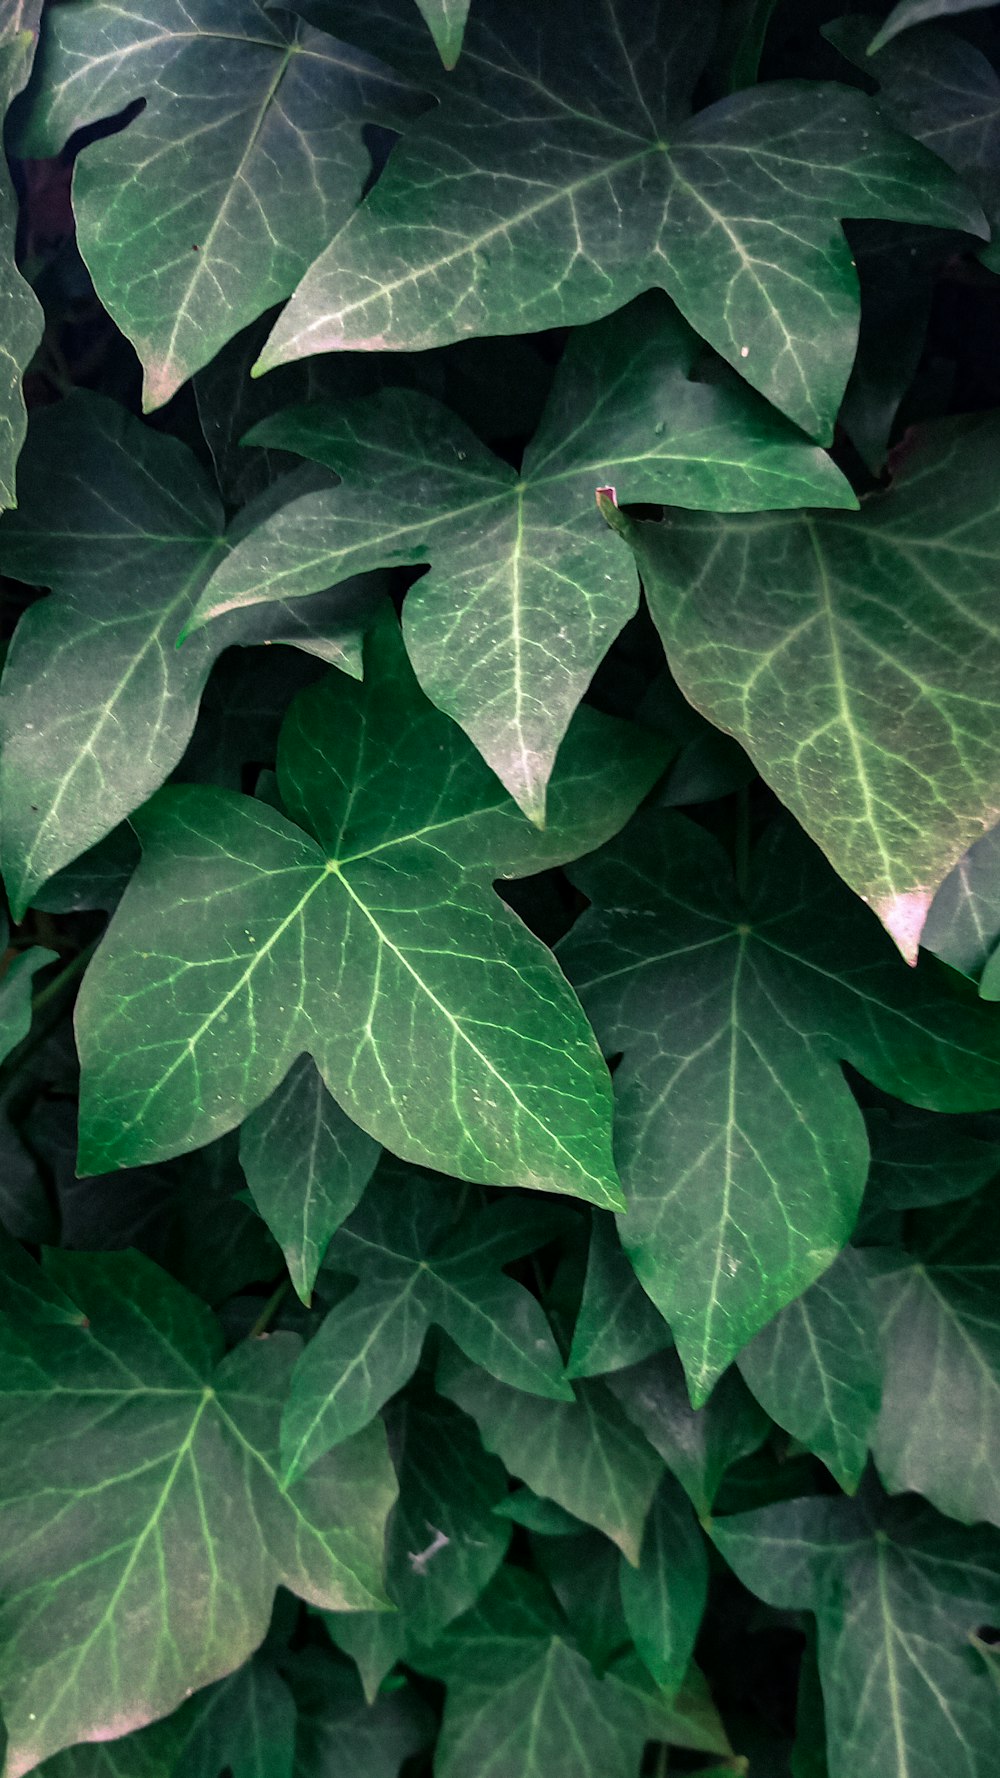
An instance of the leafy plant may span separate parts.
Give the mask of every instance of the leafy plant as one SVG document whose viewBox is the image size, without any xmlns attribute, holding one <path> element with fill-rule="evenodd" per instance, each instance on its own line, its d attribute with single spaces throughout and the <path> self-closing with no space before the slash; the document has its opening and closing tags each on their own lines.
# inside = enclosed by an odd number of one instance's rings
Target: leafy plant
<svg viewBox="0 0 1000 1778">
<path fill-rule="evenodd" d="M 967 0 L 911 0 L 847 18 L 824 0 L 594 0 L 0 0 L 0 74 L 8 156 L 1 188 L 0 569 L 6 578 L 0 722 L 0 1150 L 0 1700 L 3 1778 L 423 1778 L 721 1778 L 991 1778 L 1000 1744 L 1000 1198 L 1000 695 L 996 185 L 1000 13 Z"/>
</svg>

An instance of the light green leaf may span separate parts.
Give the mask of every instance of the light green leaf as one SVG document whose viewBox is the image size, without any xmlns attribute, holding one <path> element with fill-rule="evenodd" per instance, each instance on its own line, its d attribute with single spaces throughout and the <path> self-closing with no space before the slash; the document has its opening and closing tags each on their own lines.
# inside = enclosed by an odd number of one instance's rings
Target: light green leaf
<svg viewBox="0 0 1000 1778">
<path fill-rule="evenodd" d="M 594 504 L 597 487 L 616 482 L 626 498 L 717 509 L 857 504 L 834 464 L 728 373 L 696 380 L 701 344 L 662 296 L 652 295 L 623 314 L 572 335 L 539 427 L 518 472 L 488 451 L 457 417 L 422 393 L 393 388 L 362 402 L 298 406 L 254 427 L 248 441 L 312 457 L 344 478 L 336 493 L 320 490 L 280 509 L 250 533 L 205 587 L 192 623 L 276 596 L 288 599 L 334 584 L 347 574 L 394 563 L 432 562 L 431 571 L 406 596 L 403 624 L 408 653 L 427 696 L 460 724 L 531 819 L 544 819 L 546 782 L 570 717 L 612 641 L 635 610 L 638 592 L 632 567 L 616 549 Z"/>
<path fill-rule="evenodd" d="M 863 1474 L 882 1395 L 882 1369 L 877 1318 L 871 1288 L 859 1255 L 846 1248 L 822 1277 L 771 1321 L 740 1354 L 737 1361 L 741 1374 L 768 1414 L 799 1441 L 822 1458 L 841 1487 L 853 1494 Z"/>
<path fill-rule="evenodd" d="M 528 332 L 598 319 L 652 286 L 664 287 L 691 324 L 775 406 L 812 434 L 828 441 L 853 358 L 858 322 L 857 287 L 840 216 L 887 216 L 984 232 L 981 210 L 935 156 L 887 127 L 865 95 L 842 86 L 787 82 L 739 92 L 690 119 L 688 98 L 712 40 L 715 7 L 686 8 L 670 0 L 611 0 L 589 13 L 584 33 L 576 0 L 477 0 L 456 71 L 435 83 L 442 102 L 406 133 L 366 200 L 312 266 L 271 334 L 260 369 L 325 350 L 420 350 L 475 334 Z M 334 0 L 322 15 L 357 41 L 367 41 L 365 5 Z"/>
<path fill-rule="evenodd" d="M 909 438 L 891 489 L 868 497 L 858 514 L 719 516 L 671 511 L 661 524 L 637 523 L 607 507 L 608 517 L 632 545 L 673 672 L 689 701 L 744 744 L 758 768 L 850 885 L 874 908 L 908 960 L 913 960 L 933 893 L 965 850 L 1000 815 L 1000 698 L 1000 636 L 994 610 L 994 565 L 1000 557 L 1000 504 L 992 463 L 1000 442 L 996 416 L 944 420 Z"/>
<path fill-rule="evenodd" d="M 987 57 L 971 43 L 948 31 L 930 28 L 888 45 L 893 14 L 884 30 L 869 42 L 875 19 L 865 16 L 848 16 L 826 27 L 823 33 L 846 57 L 878 83 L 878 108 L 888 122 L 927 146 L 966 181 L 967 189 L 980 200 L 994 237 L 980 252 L 981 259 L 994 271 L 1000 271 L 1000 199 L 997 186 L 1000 179 L 1000 77 Z M 919 0 L 908 23 L 970 8 Z"/>
<path fill-rule="evenodd" d="M 173 1709 L 191 1690 L 229 1673 L 250 1655 L 266 1633 L 277 1583 L 326 1608 L 371 1608 L 382 1602 L 381 1559 L 385 1520 L 397 1491 L 381 1428 L 372 1426 L 291 1492 L 279 1484 L 277 1445 L 278 1417 L 298 1342 L 284 1333 L 237 1348 L 224 1357 L 221 1333 L 209 1310 L 139 1255 L 49 1253 L 46 1271 L 88 1317 L 74 1328 L 18 1322 L 7 1338 L 1 1385 L 5 1400 L 0 1577 L 4 1598 L 0 1688 L 10 1740 L 4 1778 L 20 1778 L 43 1757 L 77 1741 L 117 1736 Z"/>
<path fill-rule="evenodd" d="M 782 1609 L 809 1608 L 817 1617 L 819 1663 L 825 1704 L 830 1778 L 940 1778 L 946 1773 L 969 1778 L 992 1778 L 1000 1729 L 1000 1697 L 969 1646 L 972 1634 L 1000 1612 L 1000 1536 L 991 1528 L 954 1526 L 920 1501 L 887 1502 L 874 1489 L 868 1499 L 852 1501 L 805 1498 L 713 1523 L 712 1537 L 741 1580 L 762 1599 Z"/>
<path fill-rule="evenodd" d="M 618 826 L 658 775 L 663 750 L 656 737 L 583 711 L 561 757 L 544 835 L 526 821 L 458 729 L 428 704 L 408 674 L 398 632 L 390 620 L 372 638 L 363 687 L 335 673 L 293 702 L 280 742 L 278 780 L 288 818 L 251 799 L 193 785 L 166 789 L 137 819 L 145 856 L 88 971 L 77 1005 L 77 1033 L 83 1069 L 80 1167 L 91 1173 L 184 1152 L 233 1127 L 271 1093 L 303 1050 L 313 1056 L 329 1090 L 356 1124 L 405 1159 L 479 1181 L 569 1192 L 606 1205 L 620 1202 L 610 1152 L 610 1083 L 584 1015 L 549 952 L 498 899 L 490 885 L 496 876 L 528 874 L 587 849 Z"/>
<path fill-rule="evenodd" d="M 143 365 L 145 410 L 160 406 L 234 334 L 286 295 L 354 209 L 371 167 L 362 132 L 366 123 L 397 123 L 419 106 L 402 83 L 374 59 L 253 0 L 159 0 L 154 16 L 136 0 L 80 0 L 72 6 L 47 8 L 33 103 L 18 145 L 24 155 L 57 155 L 74 133 L 143 100 L 142 110 L 122 129 L 85 145 L 76 167 L 73 194 L 80 247 L 102 302 L 135 347 Z"/>
<path fill-rule="evenodd" d="M 704 1407 L 692 1409 L 681 1361 L 675 1351 L 652 1357 L 608 1378 L 608 1386 L 627 1415 L 642 1432 L 684 1488 L 700 1518 L 708 1516 L 724 1474 L 730 1466 L 759 1448 L 770 1430 L 767 1418 L 748 1390 L 734 1366 L 724 1372 Z"/>
<path fill-rule="evenodd" d="M 911 1255 L 870 1249 L 865 1257 L 880 1320 L 885 1364 L 885 1393 L 873 1440 L 874 1458 L 885 1485 L 893 1492 L 919 1492 L 950 1517 L 969 1524 L 983 1519 L 1000 1526 L 1000 1478 L 996 1458 L 1000 1433 L 1000 1225 L 995 1191 L 988 1191 L 963 1203 L 913 1218 Z"/>
<path fill-rule="evenodd" d="M 240 1133 L 240 1161 L 256 1206 L 284 1251 L 292 1282 L 301 1299 L 308 1305 L 319 1268 L 331 1236 L 358 1203 L 378 1160 L 379 1148 L 368 1135 L 353 1124 L 332 1097 L 309 1056 L 301 1056 L 272 1095 L 245 1120 Z"/>
<path fill-rule="evenodd" d="M 18 217 L 17 197 L 5 159 L 0 155 L 0 340 L 0 507 L 17 505 L 15 479 L 17 460 L 26 432 L 26 413 L 21 384 L 22 375 L 40 341 L 43 329 L 43 314 L 34 293 L 16 268 L 15 257 Z M 43 0 L 6 0 L 0 12 L 0 124 L 13 98 L 24 87 L 30 74 Z"/>
<path fill-rule="evenodd" d="M 1000 827 L 996 827 L 972 845 L 940 885 L 929 911 L 921 942 L 944 961 L 973 979 L 979 979 L 1000 938 Z"/>
<path fill-rule="evenodd" d="M 672 1475 L 663 1476 L 645 1525 L 638 1569 L 621 1560 L 620 1585 L 625 1617 L 636 1648 L 654 1680 L 669 1692 L 678 1690 L 688 1669 L 707 1598 L 708 1566 L 704 1541 L 688 1498 Z"/>
<path fill-rule="evenodd" d="M 519 1487 L 507 1495 L 493 1510 L 497 1516 L 505 1518 L 531 1532 L 543 1537 L 577 1537 L 583 1523 L 553 1501 L 535 1495 L 529 1488 Z"/>
<path fill-rule="evenodd" d="M 288 1671 L 299 1711 L 294 1778 L 347 1778 L 350 1773 L 365 1778 L 396 1778 L 402 1764 L 426 1746 L 433 1736 L 433 1718 L 413 1687 L 399 1688 L 367 1704 L 353 1670 L 319 1647 L 303 1650 Z"/>
<path fill-rule="evenodd" d="M 773 828 L 755 853 L 745 901 L 727 880 L 728 865 L 718 841 L 680 816 L 650 811 L 622 838 L 571 874 L 593 904 L 559 950 L 608 1054 L 625 1054 L 615 1074 L 616 1152 L 629 1205 L 618 1228 L 644 1287 L 670 1323 L 696 1405 L 704 1401 L 716 1377 L 762 1326 L 827 1270 L 853 1230 L 869 1158 L 863 1122 L 839 1065 L 845 1059 L 884 1090 L 936 1109 L 981 1109 L 1000 1103 L 1000 1021 L 931 959 L 914 975 L 797 830 Z"/>
<path fill-rule="evenodd" d="M 431 32 L 445 68 L 450 69 L 454 68 L 461 52 L 463 38 L 471 0 L 417 0 L 417 4 Z"/>
<path fill-rule="evenodd" d="M 471 1359 L 511 1386 L 557 1400 L 573 1400 L 558 1348 L 538 1301 L 499 1268 L 536 1247 L 549 1231 L 546 1211 L 519 1202 L 499 1203 L 465 1219 L 453 1230 L 455 1189 L 420 1177 L 399 1180 L 391 1171 L 375 1180 L 362 1204 L 330 1243 L 327 1268 L 358 1277 L 356 1291 L 329 1311 L 296 1367 L 282 1421 L 282 1449 L 288 1481 L 297 1478 L 323 1453 L 364 1426 L 409 1379 L 417 1365 L 427 1327 L 436 1321 Z"/>
<path fill-rule="evenodd" d="M 400 1497 L 389 1522 L 386 1589 L 397 1609 L 395 1613 L 322 1613 L 332 1639 L 357 1660 L 368 1701 L 373 1702 L 383 1678 L 398 1659 L 434 1642 L 448 1623 L 475 1604 L 504 1557 L 511 1531 L 496 1509 L 506 1496 L 507 1478 L 502 1464 L 484 1450 L 473 1422 L 450 1403 L 422 1392 L 393 1405 L 386 1420 L 399 1479 Z"/>
<path fill-rule="evenodd" d="M 595 1211 L 592 1217 L 590 1243 L 585 1284 L 566 1370 L 572 1378 L 600 1375 L 626 1368 L 671 1345 L 670 1330 L 656 1306 L 643 1289 L 615 1231 L 611 1217 Z"/>
<path fill-rule="evenodd" d="M 5 574 L 54 588 L 52 596 L 29 607 L 19 623 L 4 667 L 0 780 L 4 838 L 4 874 L 14 914 L 20 917 L 38 886 L 106 835 L 154 792 L 181 758 L 193 731 L 202 691 L 216 656 L 230 644 L 284 639 L 286 624 L 294 639 L 311 640 L 309 607 L 287 615 L 279 605 L 250 623 L 232 619 L 179 651 L 173 646 L 207 574 L 225 553 L 221 507 L 195 457 L 178 440 L 152 430 L 103 397 L 80 392 L 34 417 L 21 463 L 21 506 L 0 521 L 0 566 Z M 327 633 L 356 648 L 371 612 L 356 608 L 354 587 L 338 615 L 324 595 L 313 608 Z"/>
<path fill-rule="evenodd" d="M 868 55 L 874 55 L 897 34 L 925 22 L 973 10 L 979 10 L 996 3 L 996 0 L 899 0 L 868 46 Z"/>
<path fill-rule="evenodd" d="M 612 1540 L 632 1565 L 638 1564 L 643 1525 L 662 1472 L 661 1461 L 627 1418 L 603 1383 L 595 1379 L 576 1384 L 573 1403 L 548 1400 L 510 1388 L 452 1351 L 444 1354 L 438 1373 L 438 1388 L 474 1418 L 486 1448 L 500 1456 L 509 1471 L 541 1496 L 550 1499 Z"/>
</svg>

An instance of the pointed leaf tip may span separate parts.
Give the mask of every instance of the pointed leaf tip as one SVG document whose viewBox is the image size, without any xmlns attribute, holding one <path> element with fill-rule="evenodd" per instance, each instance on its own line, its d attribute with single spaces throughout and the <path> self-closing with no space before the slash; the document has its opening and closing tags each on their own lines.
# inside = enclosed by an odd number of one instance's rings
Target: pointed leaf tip
<svg viewBox="0 0 1000 1778">
<path fill-rule="evenodd" d="M 928 914 L 933 896 L 931 891 L 922 889 L 902 893 L 870 903 L 907 963 L 912 967 L 916 965 L 921 934 Z"/>
</svg>

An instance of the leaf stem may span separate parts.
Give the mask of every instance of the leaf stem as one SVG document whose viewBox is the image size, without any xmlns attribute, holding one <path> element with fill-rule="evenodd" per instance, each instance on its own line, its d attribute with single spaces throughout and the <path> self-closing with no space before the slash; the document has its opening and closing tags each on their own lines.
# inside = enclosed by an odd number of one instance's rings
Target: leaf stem
<svg viewBox="0 0 1000 1778">
<path fill-rule="evenodd" d="M 59 996 L 65 988 L 86 968 L 100 941 L 99 937 L 91 941 L 67 963 L 60 973 L 35 996 L 32 1003 L 32 1020 L 48 1004 Z"/>
<path fill-rule="evenodd" d="M 252 1339 L 260 1336 L 266 1331 L 290 1287 L 290 1280 L 286 1277 L 275 1289 L 267 1300 L 260 1314 L 250 1330 L 248 1338 Z"/>
</svg>

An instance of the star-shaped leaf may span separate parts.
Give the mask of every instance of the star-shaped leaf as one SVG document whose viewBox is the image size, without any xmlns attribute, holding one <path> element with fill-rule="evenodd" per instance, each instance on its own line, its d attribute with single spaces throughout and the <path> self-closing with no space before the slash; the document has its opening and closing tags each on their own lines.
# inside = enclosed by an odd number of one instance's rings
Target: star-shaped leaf
<svg viewBox="0 0 1000 1778">
<path fill-rule="evenodd" d="M 992 1778 L 1000 1724 L 1000 1696 L 969 1644 L 974 1632 L 1000 1615 L 1000 1535 L 989 1526 L 970 1530 L 950 1523 L 920 1501 L 888 1502 L 873 1489 L 864 1500 L 799 1499 L 714 1523 L 712 1537 L 741 1580 L 759 1597 L 782 1609 L 805 1608 L 815 1613 L 818 1627 L 818 1656 L 826 1711 L 829 1778 L 939 1778 L 946 1772 L 969 1778 Z"/>
<path fill-rule="evenodd" d="M 745 901 L 727 883 L 727 862 L 718 841 L 680 816 L 648 812 L 626 836 L 572 874 L 594 904 L 559 950 L 608 1054 L 625 1052 L 616 1074 L 616 1152 L 629 1206 L 618 1227 L 644 1287 L 670 1323 L 697 1406 L 728 1363 L 769 1319 L 826 1271 L 852 1232 L 869 1162 L 864 1124 L 838 1064 L 846 1059 L 883 1089 L 937 1109 L 975 1109 L 1000 1104 L 1000 1021 L 932 959 L 913 977 L 871 919 L 795 830 L 775 828 L 758 848 Z"/>
<path fill-rule="evenodd" d="M 551 1231 L 551 1219 L 542 1207 L 517 1200 L 495 1204 L 454 1227 L 454 1190 L 419 1177 L 399 1180 L 391 1172 L 376 1179 L 360 1207 L 332 1240 L 326 1263 L 329 1270 L 353 1275 L 360 1281 L 352 1294 L 329 1311 L 296 1367 L 283 1418 L 282 1446 L 287 1478 L 296 1479 L 319 1456 L 369 1422 L 389 1398 L 405 1385 L 416 1367 L 428 1327 L 436 1322 L 470 1358 L 508 1385 L 558 1401 L 574 1399 L 556 1342 L 537 1299 L 500 1269 L 540 1244 Z"/>
<path fill-rule="evenodd" d="M 0 522 L 0 566 L 5 574 L 53 588 L 52 596 L 29 607 L 19 623 L 6 660 L 0 709 L 3 746 L 0 774 L 5 878 L 14 914 L 20 917 L 38 886 L 102 838 L 151 795 L 180 761 L 194 728 L 201 694 L 215 658 L 229 644 L 311 638 L 309 608 L 304 627 L 280 607 L 255 614 L 256 624 L 233 618 L 177 651 L 175 641 L 211 568 L 225 555 L 222 508 L 199 464 L 180 441 L 152 430 L 103 397 L 79 392 L 34 417 L 18 474 L 22 504 Z M 313 612 L 328 639 L 341 641 L 344 669 L 360 673 L 360 635 L 371 613 L 356 586 L 318 600 Z"/>
<path fill-rule="evenodd" d="M 14 264 L 19 206 L 6 162 L 0 157 L 0 388 L 0 507 L 16 505 L 15 470 L 26 428 L 26 414 L 21 385 L 22 375 L 42 337 L 43 315 L 35 295 Z M 43 0 L 9 0 L 0 15 L 0 119 L 29 79 Z"/>
<path fill-rule="evenodd" d="M 576 0 L 479 0 L 470 17 L 462 59 L 447 79 L 420 71 L 442 100 L 405 134 L 369 196 L 310 269 L 270 336 L 261 368 L 322 351 L 423 349 L 479 333 L 516 333 L 595 320 L 654 285 L 665 289 L 693 326 L 777 407 L 813 435 L 829 440 L 854 353 L 858 318 L 857 285 L 838 217 L 885 216 L 985 232 L 979 207 L 929 151 L 888 129 L 867 97 L 846 87 L 789 82 L 738 92 L 691 119 L 687 100 L 714 34 L 714 6 L 691 9 L 677 0 L 601 0 L 581 33 Z M 368 37 L 369 6 L 354 0 L 332 0 L 318 15 L 356 41 L 380 43 L 386 32 Z"/>
<path fill-rule="evenodd" d="M 171 1711 L 190 1691 L 237 1668 L 265 1636 L 277 1583 L 325 1608 L 371 1608 L 385 1601 L 380 1578 L 384 1525 L 397 1490 L 381 1427 L 373 1425 L 292 1491 L 281 1487 L 278 1465 L 278 1417 L 299 1342 L 284 1333 L 223 1353 L 223 1337 L 209 1309 L 137 1254 L 48 1254 L 47 1275 L 77 1303 L 87 1320 L 73 1327 L 21 1316 L 4 1332 L 1 1584 L 4 1598 L 0 1690 L 10 1740 L 4 1778 L 19 1778 L 47 1755 L 80 1740 L 106 1740 Z"/>
<path fill-rule="evenodd" d="M 996 0 L 898 0 L 889 16 L 868 45 L 868 54 L 873 55 L 899 33 L 920 24 L 974 10 L 979 10 L 996 3 Z"/>
<path fill-rule="evenodd" d="M 287 716 L 279 746 L 278 783 L 287 816 L 255 800 L 208 788 L 181 785 L 162 792 L 136 820 L 145 854 L 85 979 L 77 1007 L 77 1036 L 83 1066 L 80 1166 L 89 1173 L 178 1154 L 234 1127 L 276 1088 L 300 1053 L 312 1054 L 328 1088 L 354 1122 L 401 1157 L 466 1178 L 568 1192 L 606 1205 L 620 1203 L 610 1152 L 610 1082 L 579 1004 L 548 951 L 499 900 L 490 885 L 498 876 L 527 874 L 586 851 L 618 826 L 658 775 L 665 752 L 656 737 L 583 710 L 556 769 L 548 827 L 541 834 L 529 824 L 461 733 L 426 701 L 408 673 L 398 629 L 390 618 L 371 637 L 363 686 L 335 673 L 300 695 Z"/>
<path fill-rule="evenodd" d="M 245 1119 L 240 1132 L 240 1161 L 256 1206 L 283 1249 L 293 1285 L 307 1305 L 330 1237 L 356 1206 L 378 1161 L 379 1146 L 350 1120 L 330 1094 L 309 1056 L 304 1055 L 296 1062 L 268 1100 Z"/>
<path fill-rule="evenodd" d="M 996 622 L 994 581 L 1000 554 L 1000 505 L 992 462 L 1000 443 L 1000 426 L 994 416 L 944 420 L 908 440 L 891 489 L 868 497 L 857 514 L 726 516 L 670 511 L 662 523 L 637 523 L 606 504 L 607 517 L 631 543 L 674 675 L 689 700 L 745 746 L 760 771 L 854 889 L 872 905 L 908 959 L 913 960 L 933 893 L 962 854 L 1000 816 L 1000 631 Z"/>
<path fill-rule="evenodd" d="M 829 459 L 729 374 L 695 380 L 701 344 L 662 296 L 652 295 L 623 314 L 571 336 L 541 422 L 518 472 L 487 450 L 458 418 L 425 395 L 394 388 L 365 401 L 297 407 L 255 426 L 247 441 L 298 452 L 338 472 L 345 484 L 332 495 L 324 490 L 281 508 L 248 535 L 204 589 L 193 622 L 262 600 L 311 593 L 352 573 L 393 563 L 431 561 L 431 572 L 407 594 L 403 623 L 408 653 L 427 696 L 460 723 L 530 818 L 544 819 L 546 782 L 568 722 L 602 658 L 637 604 L 635 575 L 606 531 L 593 502 L 596 488 L 614 482 L 626 499 L 725 509 L 856 504 L 851 489 Z"/>
<path fill-rule="evenodd" d="M 21 154 L 57 155 L 73 133 L 144 101 L 125 128 L 89 141 L 77 163 L 73 195 L 80 247 L 104 306 L 133 343 L 144 366 L 144 407 L 158 408 L 238 331 L 287 294 L 355 207 L 371 168 L 362 129 L 372 122 L 398 124 L 415 106 L 403 83 L 372 58 L 256 0 L 160 0 L 153 14 L 137 0 L 82 0 L 82 4 L 47 9 L 33 102 L 19 141 Z"/>
</svg>

